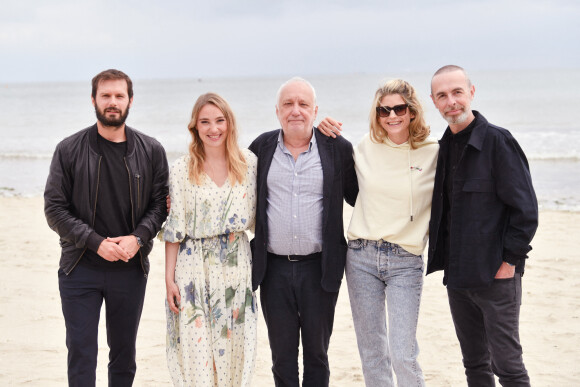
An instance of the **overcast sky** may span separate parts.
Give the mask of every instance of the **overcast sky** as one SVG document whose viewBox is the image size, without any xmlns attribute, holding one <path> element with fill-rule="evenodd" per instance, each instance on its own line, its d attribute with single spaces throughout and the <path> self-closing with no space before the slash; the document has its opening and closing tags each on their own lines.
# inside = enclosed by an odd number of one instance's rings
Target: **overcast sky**
<svg viewBox="0 0 580 387">
<path fill-rule="evenodd" d="M 445 64 L 459 64 L 471 70 L 508 69 L 580 68 L 580 0 L 396 0 L 297 0 L 293 1 L 269 0 L 34 0 L 2 1 L 0 14 L 0 82 L 85 81 L 105 68 L 119 68 L 135 79 L 182 78 L 338 74 L 347 73 L 430 72 Z"/>
</svg>

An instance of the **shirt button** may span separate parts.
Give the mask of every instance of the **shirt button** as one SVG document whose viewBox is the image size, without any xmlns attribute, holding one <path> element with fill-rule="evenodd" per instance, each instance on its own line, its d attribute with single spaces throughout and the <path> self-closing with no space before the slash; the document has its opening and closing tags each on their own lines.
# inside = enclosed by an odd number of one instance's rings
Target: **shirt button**
<svg viewBox="0 0 580 387">
<path fill-rule="evenodd" d="M 294 239 L 297 239 L 297 236 L 294 236 Z"/>
</svg>

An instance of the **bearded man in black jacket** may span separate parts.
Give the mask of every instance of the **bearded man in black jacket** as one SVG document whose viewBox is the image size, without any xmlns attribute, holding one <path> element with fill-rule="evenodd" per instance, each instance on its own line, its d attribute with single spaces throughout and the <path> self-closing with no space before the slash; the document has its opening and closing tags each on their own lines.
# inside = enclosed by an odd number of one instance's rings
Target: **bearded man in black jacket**
<svg viewBox="0 0 580 387">
<path fill-rule="evenodd" d="M 148 255 L 153 247 L 153 238 L 159 230 L 167 215 L 165 199 L 168 193 L 168 167 L 164 149 L 158 141 L 124 125 L 133 99 L 132 80 L 119 70 L 105 70 L 92 79 L 92 102 L 95 108 L 97 123 L 72 135 L 58 144 L 54 153 L 45 190 L 45 214 L 49 225 L 59 236 L 62 249 L 58 274 L 62 307 L 66 328 L 66 342 L 68 350 L 68 380 L 70 386 L 95 386 L 98 345 L 97 339 L 101 304 L 105 301 L 107 325 L 107 341 L 110 348 L 108 370 L 109 386 L 131 386 L 136 372 L 135 343 L 142 310 L 149 267 Z"/>
</svg>

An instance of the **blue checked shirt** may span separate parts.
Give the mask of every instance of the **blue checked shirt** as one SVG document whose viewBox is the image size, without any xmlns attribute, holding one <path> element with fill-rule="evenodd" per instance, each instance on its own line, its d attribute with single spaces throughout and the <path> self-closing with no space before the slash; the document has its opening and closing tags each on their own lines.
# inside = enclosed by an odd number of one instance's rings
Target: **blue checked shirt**
<svg viewBox="0 0 580 387">
<path fill-rule="evenodd" d="M 268 195 L 267 217 L 268 221 L 268 252 L 280 255 L 306 255 L 322 251 L 323 176 L 323 172 L 315 136 L 311 137 L 309 148 L 298 156 L 296 162 L 283 141 L 283 133 L 281 129 L 271 166 L 267 175 Z"/>
</svg>

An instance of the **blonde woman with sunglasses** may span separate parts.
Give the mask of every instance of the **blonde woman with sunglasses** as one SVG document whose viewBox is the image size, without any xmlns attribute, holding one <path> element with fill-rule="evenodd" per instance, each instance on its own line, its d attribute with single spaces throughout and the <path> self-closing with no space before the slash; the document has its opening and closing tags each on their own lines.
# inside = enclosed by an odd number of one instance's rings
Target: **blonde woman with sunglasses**
<svg viewBox="0 0 580 387">
<path fill-rule="evenodd" d="M 396 376 L 398 386 L 425 386 L 424 377 L 417 359 L 419 351 L 416 334 L 423 280 L 423 253 L 428 237 L 428 227 L 438 148 L 438 142 L 429 136 L 430 130 L 424 121 L 423 110 L 413 87 L 406 81 L 395 79 L 387 82 L 377 89 L 370 113 L 370 130 L 353 150 L 359 190 L 348 232 L 348 246 L 346 275 L 353 318 L 366 386 L 394 386 L 393 370 Z M 330 118 L 325 118 L 318 127 L 325 134 L 333 136 L 340 133 L 342 124 Z"/>
</svg>

